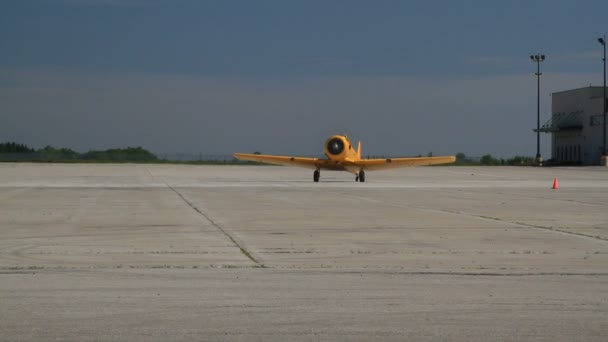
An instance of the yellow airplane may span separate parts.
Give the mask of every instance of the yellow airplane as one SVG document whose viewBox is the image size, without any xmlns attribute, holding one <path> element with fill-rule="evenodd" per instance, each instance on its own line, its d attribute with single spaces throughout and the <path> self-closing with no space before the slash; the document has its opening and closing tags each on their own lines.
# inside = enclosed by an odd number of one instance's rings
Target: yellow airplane
<svg viewBox="0 0 608 342">
<path fill-rule="evenodd" d="M 352 146 L 351 142 L 346 135 L 333 135 L 325 141 L 325 154 L 328 159 L 285 156 L 254 154 L 234 153 L 234 157 L 238 159 L 279 165 L 296 166 L 314 169 L 313 178 L 314 182 L 318 182 L 320 178 L 320 170 L 323 169 L 337 171 L 346 171 L 355 174 L 355 180 L 361 182 L 365 182 L 365 170 L 377 170 L 401 167 L 428 165 L 452 163 L 457 159 L 453 156 L 406 158 L 361 159 L 361 142 L 359 142 L 356 151 Z"/>
</svg>

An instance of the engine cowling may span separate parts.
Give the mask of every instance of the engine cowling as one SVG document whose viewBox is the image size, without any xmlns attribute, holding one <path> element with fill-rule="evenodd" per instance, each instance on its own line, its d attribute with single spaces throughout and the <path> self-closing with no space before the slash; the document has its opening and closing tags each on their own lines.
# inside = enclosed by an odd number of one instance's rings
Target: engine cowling
<svg viewBox="0 0 608 342">
<path fill-rule="evenodd" d="M 349 142 L 345 136 L 336 135 L 331 137 L 326 141 L 325 146 L 325 153 L 327 157 L 333 160 L 341 160 L 345 158 L 348 152 L 352 148 Z"/>
<path fill-rule="evenodd" d="M 327 152 L 331 154 L 332 155 L 340 155 L 344 150 L 344 143 L 342 139 L 338 138 L 334 138 L 329 140 L 326 146 Z"/>
</svg>

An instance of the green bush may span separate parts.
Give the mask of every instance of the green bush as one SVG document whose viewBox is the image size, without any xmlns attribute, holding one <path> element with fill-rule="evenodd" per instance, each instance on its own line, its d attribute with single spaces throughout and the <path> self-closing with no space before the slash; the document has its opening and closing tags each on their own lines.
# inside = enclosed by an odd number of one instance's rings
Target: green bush
<svg viewBox="0 0 608 342">
<path fill-rule="evenodd" d="M 491 165 L 489 166 L 502 165 L 501 160 L 497 159 L 493 157 L 489 154 L 485 154 L 487 155 L 482 156 L 480 160 L 481 165 Z"/>
<path fill-rule="evenodd" d="M 536 164 L 535 162 L 535 158 L 531 157 L 523 156 L 516 156 L 512 158 L 507 160 L 506 162 L 508 165 L 521 166 L 531 166 Z"/>
<path fill-rule="evenodd" d="M 103 151 L 90 151 L 86 153 L 81 155 L 81 158 L 85 160 L 98 161 L 157 161 L 158 159 L 155 155 L 141 147 L 128 147 L 125 149 L 110 149 Z"/>
</svg>

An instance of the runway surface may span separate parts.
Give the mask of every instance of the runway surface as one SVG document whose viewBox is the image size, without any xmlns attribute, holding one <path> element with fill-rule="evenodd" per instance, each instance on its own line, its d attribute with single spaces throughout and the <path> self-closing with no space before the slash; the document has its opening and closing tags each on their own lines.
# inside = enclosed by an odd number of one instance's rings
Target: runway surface
<svg viewBox="0 0 608 342">
<path fill-rule="evenodd" d="M 337 340 L 574 341 L 603 341 L 608 335 L 608 168 L 426 167 L 368 173 L 367 183 L 356 183 L 351 173 L 322 172 L 320 183 L 313 183 L 310 170 L 267 166 L 118 165 L 83 164 L 4 164 L 0 164 L 0 340 L 248 340 L 261 341 L 308 340 L 333 341 Z M 559 190 L 550 189 L 554 178 L 559 179 Z"/>
</svg>

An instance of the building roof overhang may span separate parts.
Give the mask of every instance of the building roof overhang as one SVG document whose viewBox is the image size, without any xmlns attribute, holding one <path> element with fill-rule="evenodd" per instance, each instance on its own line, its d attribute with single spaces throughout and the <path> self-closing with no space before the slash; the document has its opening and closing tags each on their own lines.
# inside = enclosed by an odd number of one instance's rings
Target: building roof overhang
<svg viewBox="0 0 608 342">
<path fill-rule="evenodd" d="M 583 127 L 582 122 L 582 112 L 578 111 L 579 112 L 563 113 L 554 113 L 551 118 L 539 129 L 533 129 L 534 132 L 541 132 L 550 133 L 562 131 L 573 131 L 582 130 Z"/>
</svg>

